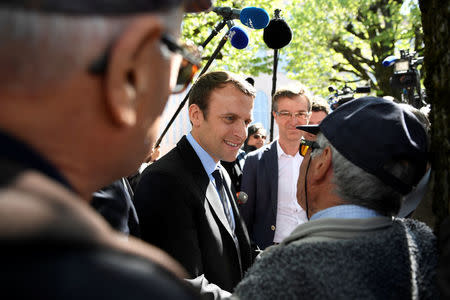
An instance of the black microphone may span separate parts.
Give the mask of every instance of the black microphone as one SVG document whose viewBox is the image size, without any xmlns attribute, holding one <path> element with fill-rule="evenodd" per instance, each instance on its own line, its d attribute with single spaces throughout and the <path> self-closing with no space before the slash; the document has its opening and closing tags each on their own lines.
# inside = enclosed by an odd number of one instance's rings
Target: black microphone
<svg viewBox="0 0 450 300">
<path fill-rule="evenodd" d="M 284 20 L 280 18 L 277 18 L 270 20 L 269 24 L 264 30 L 263 35 L 263 39 L 265 43 L 269 48 L 274 49 L 280 49 L 284 47 L 289 44 L 292 39 L 292 31 L 288 24 Z"/>
<path fill-rule="evenodd" d="M 242 191 L 237 193 L 237 200 L 238 204 L 244 204 L 246 203 L 248 199 L 248 195 L 244 192 L 243 193 Z"/>
</svg>

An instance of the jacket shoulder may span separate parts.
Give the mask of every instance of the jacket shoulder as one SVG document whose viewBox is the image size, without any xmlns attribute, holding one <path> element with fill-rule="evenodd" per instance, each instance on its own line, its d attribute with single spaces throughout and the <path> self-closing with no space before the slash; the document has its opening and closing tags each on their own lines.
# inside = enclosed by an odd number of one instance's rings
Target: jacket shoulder
<svg viewBox="0 0 450 300">
<path fill-rule="evenodd" d="M 196 299 L 195 293 L 180 280 L 153 262 L 144 259 L 131 254 L 123 253 L 108 249 L 66 249 L 57 247 L 53 249 L 42 248 L 25 255 L 20 250 L 14 255 L 3 256 L 2 266 L 10 271 L 0 275 L 2 282 L 7 285 L 6 290 L 11 288 L 11 294 L 16 296 L 15 299 L 24 299 L 28 297 L 36 299 L 63 299 L 69 294 L 71 298 L 96 299 Z M 32 292 L 41 289 L 45 290 L 45 296 Z M 29 288 L 18 290 L 14 288 L 21 284 Z M 77 289 L 73 288 L 74 279 L 77 283 Z M 35 266 L 30 270 L 29 265 Z M 67 273 L 63 270 L 72 270 Z M 40 280 L 31 280 L 38 277 Z"/>
<path fill-rule="evenodd" d="M 276 141 L 273 141 L 272 143 L 265 145 L 259 149 L 256 150 L 248 153 L 246 157 L 246 161 L 249 160 L 260 160 L 265 157 L 272 155 L 276 155 L 277 152 Z"/>
</svg>

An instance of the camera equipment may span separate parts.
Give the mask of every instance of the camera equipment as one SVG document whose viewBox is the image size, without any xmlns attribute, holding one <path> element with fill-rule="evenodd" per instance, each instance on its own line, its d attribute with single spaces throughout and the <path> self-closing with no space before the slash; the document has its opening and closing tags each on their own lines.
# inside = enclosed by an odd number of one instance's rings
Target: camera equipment
<svg viewBox="0 0 450 300">
<path fill-rule="evenodd" d="M 370 93 L 370 86 L 364 87 L 358 87 L 354 90 L 345 84 L 343 88 L 340 90 L 336 88 L 333 86 L 329 86 L 328 89 L 331 94 L 328 99 L 328 103 L 329 103 L 331 109 L 334 110 L 341 105 L 353 99 L 354 99 L 354 94 L 361 93 Z"/>
<path fill-rule="evenodd" d="M 423 63 L 423 57 L 416 57 L 416 52 L 409 52 L 409 50 L 400 50 L 400 59 L 394 56 L 387 57 L 383 62 L 383 66 L 388 67 L 394 65 L 394 71 L 393 75 L 390 79 L 390 83 L 393 90 L 397 90 L 401 91 L 401 101 L 409 104 L 419 109 L 426 104 L 425 99 L 425 91 L 422 91 L 420 83 L 420 72 L 417 68 L 417 66 Z"/>
</svg>

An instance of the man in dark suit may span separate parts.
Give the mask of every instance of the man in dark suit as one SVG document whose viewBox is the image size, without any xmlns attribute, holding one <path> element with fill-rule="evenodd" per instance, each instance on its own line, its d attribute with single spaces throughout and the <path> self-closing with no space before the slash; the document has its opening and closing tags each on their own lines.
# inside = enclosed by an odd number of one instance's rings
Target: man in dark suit
<svg viewBox="0 0 450 300">
<path fill-rule="evenodd" d="M 296 129 L 296 126 L 308 124 L 311 110 L 310 100 L 303 90 L 297 91 L 290 89 L 284 89 L 276 92 L 273 97 L 272 113 L 279 129 L 279 138 L 273 142 L 247 155 L 242 176 L 241 191 L 248 193 L 248 201 L 239 208 L 248 228 L 251 240 L 263 249 L 275 243 L 279 243 L 286 237 L 299 225 L 307 221 L 305 212 L 298 204 L 296 198 L 296 184 L 302 159 L 298 152 L 300 142 L 303 132 Z"/>
<path fill-rule="evenodd" d="M 249 239 L 245 225 L 236 206 L 236 196 L 229 177 L 220 164 L 220 160 L 231 161 L 235 160 L 239 149 L 246 138 L 248 125 L 251 121 L 251 115 L 255 93 L 253 88 L 246 82 L 227 72 L 211 72 L 200 77 L 191 90 L 189 101 L 189 115 L 192 126 L 192 132 L 181 139 L 175 148 L 147 168 L 143 173 L 135 195 L 135 202 L 141 229 L 141 238 L 165 250 L 180 262 L 188 271 L 192 279 L 208 281 L 227 291 L 231 291 L 240 280 L 247 268 L 251 265 L 252 259 Z"/>
</svg>

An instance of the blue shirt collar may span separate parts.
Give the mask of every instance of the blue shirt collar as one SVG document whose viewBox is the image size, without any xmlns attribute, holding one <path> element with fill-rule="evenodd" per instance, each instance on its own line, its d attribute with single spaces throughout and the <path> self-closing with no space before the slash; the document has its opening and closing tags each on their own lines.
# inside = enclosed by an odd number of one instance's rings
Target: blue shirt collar
<svg viewBox="0 0 450 300">
<path fill-rule="evenodd" d="M 320 211 L 311 216 L 310 220 L 315 220 L 323 218 L 341 218 L 345 219 L 362 218 L 368 218 L 375 217 L 383 215 L 371 209 L 364 207 L 356 205 L 337 205 L 339 206 L 334 206 Z"/>
<path fill-rule="evenodd" d="M 218 169 L 220 165 L 219 161 L 217 164 L 214 160 L 208 153 L 207 151 L 202 148 L 194 138 L 190 132 L 186 137 L 188 141 L 193 148 L 200 160 L 206 172 L 210 178 L 211 179 L 213 178 L 211 174 L 217 167 Z"/>
</svg>

